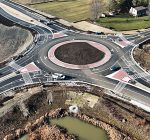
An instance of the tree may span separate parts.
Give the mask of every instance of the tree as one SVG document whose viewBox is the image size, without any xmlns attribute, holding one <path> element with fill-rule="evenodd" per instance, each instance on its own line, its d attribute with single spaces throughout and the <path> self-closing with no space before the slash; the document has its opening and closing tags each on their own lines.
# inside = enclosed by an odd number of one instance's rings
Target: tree
<svg viewBox="0 0 150 140">
<path fill-rule="evenodd" d="M 130 0 L 120 0 L 120 7 L 119 5 L 120 9 L 120 12 L 124 13 L 128 13 L 130 9 L 132 6 L 132 1 Z"/>
<path fill-rule="evenodd" d="M 90 9 L 91 19 L 95 21 L 98 19 L 102 10 L 102 5 L 103 1 L 101 0 L 91 0 L 90 7 Z"/>
<path fill-rule="evenodd" d="M 132 0 L 133 7 L 134 5 L 135 7 L 138 6 L 148 6 L 149 2 L 149 0 Z"/>
<path fill-rule="evenodd" d="M 109 11 L 113 11 L 117 13 L 120 11 L 120 3 L 122 3 L 122 0 L 117 1 L 119 0 L 109 0 L 108 3 L 108 7 Z"/>
<path fill-rule="evenodd" d="M 150 0 L 149 0 L 148 9 L 148 14 L 150 17 Z"/>
<path fill-rule="evenodd" d="M 137 6 L 137 0 L 132 0 L 132 2 L 133 6 Z"/>
</svg>

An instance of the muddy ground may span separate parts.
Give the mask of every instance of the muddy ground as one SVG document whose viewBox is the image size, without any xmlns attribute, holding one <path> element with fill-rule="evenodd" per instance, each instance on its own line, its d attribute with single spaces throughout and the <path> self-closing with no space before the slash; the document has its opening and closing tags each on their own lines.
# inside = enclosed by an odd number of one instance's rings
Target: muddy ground
<svg viewBox="0 0 150 140">
<path fill-rule="evenodd" d="M 56 58 L 57 58 L 62 61 L 68 63 L 78 65 L 84 65 L 94 63 L 101 60 L 104 56 L 104 53 L 99 50 L 96 48 L 87 43 L 83 42 L 73 42 L 75 43 L 71 43 L 65 44 L 56 49 L 55 54 Z"/>
<path fill-rule="evenodd" d="M 148 40 L 148 41 L 139 46 L 140 47 L 135 48 L 134 53 L 134 57 L 137 62 L 145 69 L 148 71 L 150 70 L 150 40 Z"/>
<path fill-rule="evenodd" d="M 43 126 L 38 128 L 37 130 L 29 134 L 28 138 L 26 139 L 29 140 L 76 140 L 74 136 L 72 136 L 68 135 L 66 131 L 63 129 L 59 127 L 55 126 L 53 126 L 43 125 Z"/>
<path fill-rule="evenodd" d="M 16 26 L 6 26 L 0 23 L 0 62 L 4 62 L 3 61 L 8 59 L 9 58 L 18 51 L 18 49 L 28 40 L 26 40 L 28 37 L 30 33 L 30 32 L 26 30 Z"/>
<path fill-rule="evenodd" d="M 38 118 L 44 115 L 52 109 L 56 109 L 60 107 L 66 109 L 68 109 L 69 104 L 66 104 L 66 100 L 71 99 L 68 95 L 68 91 L 75 91 L 77 95 L 75 96 L 77 96 L 81 93 L 87 92 L 91 94 L 93 94 L 99 96 L 98 102 L 95 104 L 93 108 L 87 105 L 88 102 L 83 105 L 80 109 L 82 113 L 100 120 L 109 124 L 118 130 L 124 133 L 124 137 L 126 138 L 129 136 L 133 138 L 134 139 L 135 138 L 139 140 L 149 140 L 150 134 L 150 114 L 134 106 L 127 103 L 113 98 L 105 94 L 104 95 L 104 90 L 99 88 L 94 87 L 90 87 L 90 92 L 89 89 L 89 85 L 88 88 L 85 86 L 70 86 L 63 84 L 64 85 L 59 84 L 59 85 L 55 84 L 57 85 L 52 85 L 44 88 L 42 91 L 35 94 L 25 101 L 24 102 L 25 105 L 29 112 L 29 117 L 24 117 L 21 111 L 20 112 L 20 108 L 17 104 L 12 108 L 13 109 L 4 115 L 6 116 L 1 117 L 0 120 L 1 124 L 0 129 L 0 139 L 2 139 L 6 134 L 13 133 L 16 129 L 20 128 L 24 128 L 27 122 L 33 122 Z M 48 95 L 52 93 L 53 101 L 51 105 L 48 104 Z M 82 96 L 79 96 L 81 98 L 82 100 Z"/>
</svg>

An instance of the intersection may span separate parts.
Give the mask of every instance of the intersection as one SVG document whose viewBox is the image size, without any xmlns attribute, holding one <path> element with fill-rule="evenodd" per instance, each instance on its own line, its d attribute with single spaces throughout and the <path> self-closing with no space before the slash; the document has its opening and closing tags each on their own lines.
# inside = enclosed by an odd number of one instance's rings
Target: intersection
<svg viewBox="0 0 150 140">
<path fill-rule="evenodd" d="M 0 78 L 0 94 L 7 94 L 7 91 L 13 90 L 16 88 L 39 83 L 56 82 L 61 82 L 59 81 L 53 81 L 51 74 L 56 72 L 73 78 L 65 81 L 68 82 L 77 81 L 87 83 L 101 87 L 105 88 L 112 91 L 120 97 L 127 99 L 130 102 L 138 102 L 142 108 L 149 112 L 150 112 L 150 73 L 144 70 L 136 63 L 132 55 L 133 49 L 150 38 L 150 30 L 145 31 L 135 35 L 126 36 L 121 34 L 117 35 L 98 35 L 88 34 L 84 32 L 79 32 L 69 29 L 58 23 L 53 19 L 49 19 L 41 15 L 37 16 L 38 13 L 34 14 L 34 11 L 28 10 L 30 11 L 26 12 L 23 7 L 14 3 L 6 1 L 0 1 L 0 15 L 9 20 L 20 26 L 36 33 L 34 36 L 34 40 L 22 54 L 17 58 L 13 58 L 4 66 L 0 68 L 1 77 Z M 55 63 L 51 59 L 48 54 L 50 50 L 57 45 L 63 42 L 72 41 L 82 42 L 83 40 L 89 42 L 95 42 L 104 46 L 109 50 L 110 54 L 110 58 L 106 62 L 101 65 L 100 64 L 93 67 L 78 67 L 78 69 Z M 109 77 L 113 72 L 110 68 L 115 65 L 120 66 L 122 70 L 126 72 L 126 70 L 133 72 L 133 74 L 128 76 L 132 79 L 141 84 L 141 86 L 120 80 L 117 80 Z M 30 68 L 23 72 L 21 70 L 31 63 L 33 64 L 32 67 L 37 67 L 37 70 L 30 71 Z M 43 17 L 42 20 L 45 19 L 46 24 L 41 22 L 41 17 Z M 12 13 L 13 10 L 19 14 L 17 15 Z M 12 73 L 16 73 L 12 75 Z"/>
</svg>

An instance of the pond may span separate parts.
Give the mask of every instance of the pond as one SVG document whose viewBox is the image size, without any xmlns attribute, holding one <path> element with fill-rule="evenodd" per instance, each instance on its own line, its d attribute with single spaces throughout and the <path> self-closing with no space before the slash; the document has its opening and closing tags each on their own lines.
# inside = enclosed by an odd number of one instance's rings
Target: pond
<svg viewBox="0 0 150 140">
<path fill-rule="evenodd" d="M 52 125 L 56 124 L 57 125 L 63 127 L 67 129 L 69 134 L 73 134 L 79 137 L 79 140 L 107 140 L 109 139 L 107 134 L 106 131 L 98 127 L 96 127 L 90 124 L 80 120 L 76 118 L 67 116 L 68 117 L 65 117 L 57 119 L 53 119 L 50 121 Z M 28 139 L 28 135 L 26 135 L 19 139 L 20 140 L 26 140 Z"/>
<path fill-rule="evenodd" d="M 28 135 L 26 135 L 22 137 L 18 140 L 27 140 L 28 139 Z"/>
<path fill-rule="evenodd" d="M 79 140 L 108 140 L 108 136 L 105 130 L 102 129 L 98 127 L 96 127 L 92 125 L 82 121 L 76 118 L 70 117 L 63 117 L 65 118 L 53 119 L 52 118 L 51 123 L 54 124 L 58 125 L 67 129 L 69 134 L 74 134 L 79 137 Z"/>
</svg>

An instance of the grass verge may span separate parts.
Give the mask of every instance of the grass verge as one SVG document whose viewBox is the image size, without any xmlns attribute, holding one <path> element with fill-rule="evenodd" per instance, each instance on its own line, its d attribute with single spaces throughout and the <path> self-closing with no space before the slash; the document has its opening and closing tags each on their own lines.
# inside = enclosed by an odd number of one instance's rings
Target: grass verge
<svg viewBox="0 0 150 140">
<path fill-rule="evenodd" d="M 148 28 L 150 27 L 150 16 L 138 17 L 133 17 L 126 15 L 119 15 L 121 16 L 111 17 L 101 18 L 98 20 L 97 21 L 98 24 L 105 27 L 116 30 L 117 31 L 123 31 L 134 30 Z"/>
</svg>

